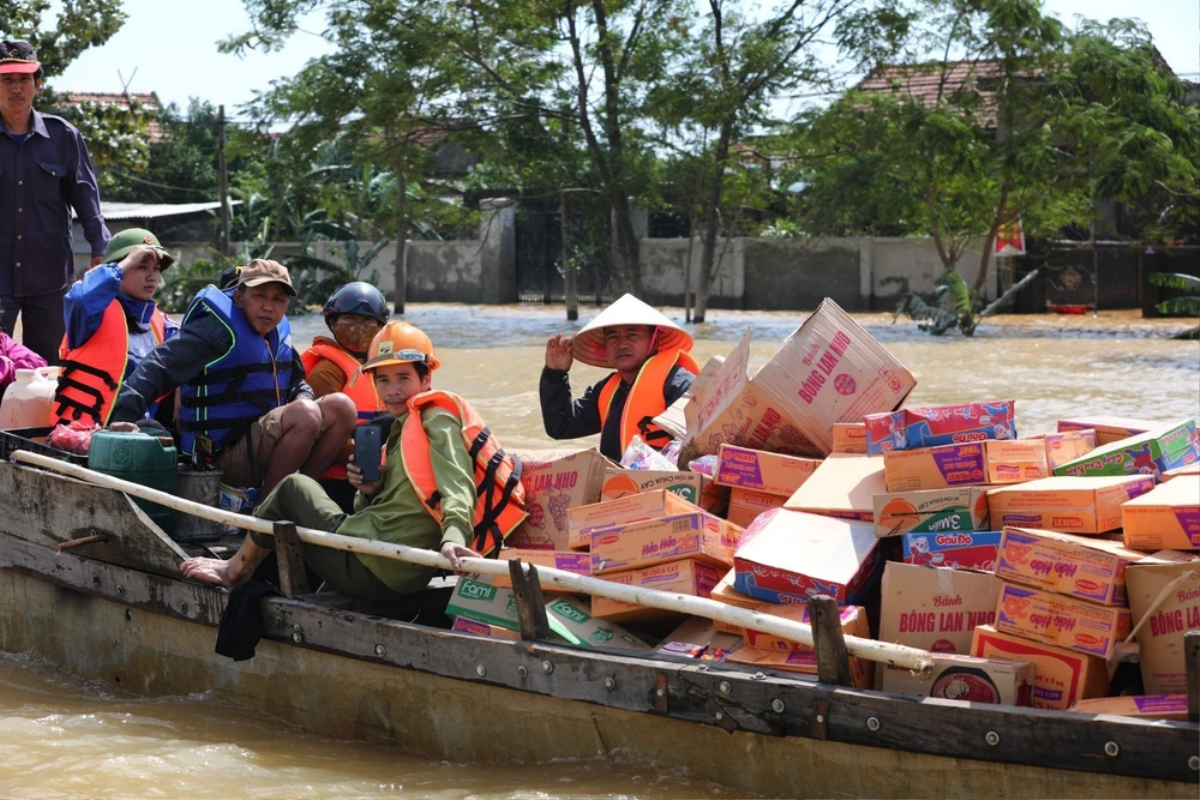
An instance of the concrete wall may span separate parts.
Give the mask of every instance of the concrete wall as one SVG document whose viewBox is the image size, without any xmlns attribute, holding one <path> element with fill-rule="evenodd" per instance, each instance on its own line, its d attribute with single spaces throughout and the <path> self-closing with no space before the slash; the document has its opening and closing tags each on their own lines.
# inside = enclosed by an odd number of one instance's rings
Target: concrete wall
<svg viewBox="0 0 1200 800">
<path fill-rule="evenodd" d="M 869 250 L 873 252 L 870 261 L 873 308 L 891 308 L 899 296 L 910 291 L 925 294 L 934 292 L 935 288 L 933 281 L 945 270 L 932 239 L 926 238 L 877 238 L 870 241 Z M 958 263 L 958 270 L 970 286 L 978 274 L 982 242 L 975 242 L 967 247 Z M 989 297 L 995 297 L 995 280 L 989 280 L 984 294 Z M 994 275 L 997 265 L 994 259 L 988 267 Z"/>
<path fill-rule="evenodd" d="M 870 298 L 865 297 L 860 284 L 861 261 L 859 241 L 853 240 L 819 240 L 811 241 L 757 238 L 746 240 L 745 249 L 746 288 L 745 307 L 768 310 L 813 309 L 827 296 L 847 310 L 867 310 Z"/>
<path fill-rule="evenodd" d="M 642 238 L 639 243 L 639 260 L 643 283 L 645 302 L 658 305 L 681 305 L 688 259 L 689 239 L 660 239 Z M 710 296 L 710 306 L 717 308 L 742 308 L 745 289 L 744 239 L 718 239 L 719 273 L 713 283 Z M 700 286 L 701 241 L 697 239 L 692 243 L 691 284 L 693 291 Z"/>
</svg>

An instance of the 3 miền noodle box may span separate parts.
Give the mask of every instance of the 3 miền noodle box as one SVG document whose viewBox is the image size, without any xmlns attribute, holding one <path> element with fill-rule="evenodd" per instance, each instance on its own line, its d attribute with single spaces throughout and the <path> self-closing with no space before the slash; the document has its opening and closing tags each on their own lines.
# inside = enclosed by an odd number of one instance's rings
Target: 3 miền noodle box
<svg viewBox="0 0 1200 800">
<path fill-rule="evenodd" d="M 988 482 L 985 452 L 981 443 L 946 445 L 919 449 L 886 451 L 883 455 L 887 492 L 898 492 L 942 489 L 959 486 L 984 484 Z"/>
<path fill-rule="evenodd" d="M 783 506 L 787 499 L 786 497 L 741 489 L 732 489 L 726 516 L 727 520 L 744 528 L 750 525 L 761 514 L 772 509 Z"/>
<path fill-rule="evenodd" d="M 985 487 L 958 487 L 944 489 L 878 494 L 873 497 L 876 535 L 881 537 L 894 536 L 909 532 L 920 533 L 928 532 L 947 533 L 986 530 L 988 522 L 988 507 Z"/>
<path fill-rule="evenodd" d="M 717 484 L 740 489 L 789 497 L 812 476 L 816 469 L 822 464 L 822 460 L 761 451 L 725 444 L 719 448 L 717 472 L 714 479 Z"/>
<path fill-rule="evenodd" d="M 979 626 L 975 630 L 970 654 L 976 657 L 1033 663 L 1035 668 L 1032 706 L 1065 711 L 1080 699 L 1105 696 L 1109 686 L 1109 676 L 1105 662 L 1102 658 L 1063 648 L 1044 644 L 999 631 L 991 626 Z"/>
<path fill-rule="evenodd" d="M 1200 549 L 1200 476 L 1181 476 L 1160 485 L 1148 492 L 1126 502 L 1121 508 L 1124 527 L 1124 541 L 1127 546 L 1145 550 L 1163 549 L 1192 550 Z"/>
<path fill-rule="evenodd" d="M 1036 671 L 1034 663 L 972 657 L 973 656 L 936 653 L 933 657 L 933 672 L 929 679 L 922 679 L 909 670 L 889 665 L 879 670 L 882 691 L 914 697 L 928 697 L 977 703 L 1032 706 Z"/>
<path fill-rule="evenodd" d="M 995 620 L 1000 581 L 992 574 L 945 568 L 933 568 L 890 562 L 884 568 L 879 625 L 879 640 L 913 647 L 938 653 L 969 654 L 973 630 L 979 625 L 992 624 Z"/>
<path fill-rule="evenodd" d="M 1125 502 L 1152 489 L 1155 484 L 1153 476 L 1107 477 L 1052 477 L 988 490 L 990 525 L 995 528 L 1012 527 L 1047 529 L 1076 533 L 1103 533 L 1120 528 L 1122 524 L 1121 507 Z"/>
<path fill-rule="evenodd" d="M 832 300 L 826 299 L 785 342 L 772 359 L 749 381 L 745 377 L 749 359 L 748 338 L 725 361 L 726 376 L 717 377 L 696 394 L 688 412 L 688 432 L 698 453 L 715 453 L 721 443 L 798 455 L 824 456 L 832 450 L 832 424 L 839 422 L 858 422 L 867 414 L 892 410 L 900 404 L 917 383 L 912 374 Z"/>
<path fill-rule="evenodd" d="M 1014 401 L 1002 401 L 917 407 L 911 407 L 887 413 L 869 414 L 864 417 L 867 437 L 867 452 L 871 455 L 881 455 L 887 452 L 957 444 L 976 443 L 988 439 L 1016 439 Z"/>
<path fill-rule="evenodd" d="M 1054 471 L 1058 475 L 1077 477 L 1089 476 L 1152 475 L 1157 478 L 1166 471 L 1197 462 L 1197 434 L 1194 420 L 1185 420 L 1180 422 L 1100 446 L 1080 458 L 1061 465 Z"/>
<path fill-rule="evenodd" d="M 569 529 L 567 512 L 569 508 L 598 502 L 606 469 L 613 464 L 594 448 L 576 451 L 525 451 L 513 453 L 522 463 L 521 483 L 526 490 L 528 518 L 506 541 L 509 546 L 530 549 L 568 550 Z"/>
<path fill-rule="evenodd" d="M 1139 649 L 1139 662 L 1145 690 L 1151 693 L 1187 693 L 1187 677 L 1183 635 L 1188 631 L 1200 629 L 1200 560 L 1193 556 L 1188 560 L 1177 560 L 1182 554 L 1170 554 L 1171 561 L 1161 559 L 1168 554 L 1162 553 L 1132 565 L 1126 571 L 1127 590 Z"/>
<path fill-rule="evenodd" d="M 1127 565 L 1142 560 L 1144 554 L 1129 550 L 1116 542 L 1051 531 L 1013 528 L 1004 529 L 995 573 L 1004 580 L 1076 597 L 1105 605 L 1122 606 L 1126 604 L 1125 574 Z"/>
<path fill-rule="evenodd" d="M 1129 609 L 1101 605 L 1051 592 L 1005 583 L 1000 590 L 995 627 L 1000 630 L 1047 644 L 1063 647 L 1107 659 L 1119 641 L 1127 636 L 1132 628 Z"/>
<path fill-rule="evenodd" d="M 604 574 L 600 577 L 609 582 L 704 598 L 709 597 L 712 589 L 720 580 L 722 573 L 720 569 L 693 559 L 682 559 L 639 569 Z M 592 601 L 592 612 L 594 616 L 625 624 L 643 623 L 679 615 L 678 613 L 596 596 Z"/>
<path fill-rule="evenodd" d="M 813 474 L 784 504 L 785 509 L 853 520 L 874 521 L 874 496 L 886 492 L 883 458 L 852 455 L 829 455 Z"/>
</svg>

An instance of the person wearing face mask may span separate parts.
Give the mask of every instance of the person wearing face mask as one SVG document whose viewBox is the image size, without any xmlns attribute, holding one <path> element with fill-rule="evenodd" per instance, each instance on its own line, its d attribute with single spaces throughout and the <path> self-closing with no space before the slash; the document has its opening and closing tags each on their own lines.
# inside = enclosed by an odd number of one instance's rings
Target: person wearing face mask
<svg viewBox="0 0 1200 800">
<path fill-rule="evenodd" d="M 74 283 L 64 298 L 64 319 L 66 330 L 59 351 L 62 367 L 51 413 L 53 425 L 69 424 L 77 420 L 103 426 L 107 424 L 121 386 L 147 354 L 177 333 L 178 327 L 156 305 L 153 299 L 163 273 L 174 261 L 155 235 L 144 229 L 134 228 L 119 232 L 110 240 L 101 265 L 88 271 L 81 280 Z M 147 416 L 155 416 L 156 403 L 147 408 Z"/>
</svg>

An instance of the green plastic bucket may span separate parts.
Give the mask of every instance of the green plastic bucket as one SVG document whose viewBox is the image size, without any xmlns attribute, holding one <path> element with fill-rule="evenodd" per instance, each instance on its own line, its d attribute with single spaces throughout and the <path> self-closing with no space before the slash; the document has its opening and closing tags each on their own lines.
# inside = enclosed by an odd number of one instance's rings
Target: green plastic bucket
<svg viewBox="0 0 1200 800">
<path fill-rule="evenodd" d="M 173 444 L 168 444 L 144 433 L 129 433 L 101 430 L 93 434 L 88 457 L 88 465 L 90 469 L 177 496 L 177 451 Z M 175 512 L 169 508 L 134 497 L 135 503 L 144 510 L 153 521 L 167 533 L 171 533 L 175 525 Z"/>
</svg>

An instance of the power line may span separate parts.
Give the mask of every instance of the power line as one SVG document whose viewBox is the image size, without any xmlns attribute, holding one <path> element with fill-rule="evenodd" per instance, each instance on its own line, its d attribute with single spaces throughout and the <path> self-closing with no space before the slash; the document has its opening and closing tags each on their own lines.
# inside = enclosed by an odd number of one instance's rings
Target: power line
<svg viewBox="0 0 1200 800">
<path fill-rule="evenodd" d="M 159 188 L 205 195 L 211 195 L 211 191 L 207 190 L 200 190 L 192 188 L 174 186 L 155 182 L 133 176 L 115 169 L 110 169 L 112 173 L 124 179 L 143 184 Z"/>
</svg>

